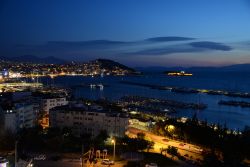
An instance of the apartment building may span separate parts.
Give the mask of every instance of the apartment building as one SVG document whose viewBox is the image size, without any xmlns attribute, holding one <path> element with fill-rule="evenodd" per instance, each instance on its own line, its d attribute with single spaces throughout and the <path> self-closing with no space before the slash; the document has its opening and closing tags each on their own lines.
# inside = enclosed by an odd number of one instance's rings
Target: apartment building
<svg viewBox="0 0 250 167">
<path fill-rule="evenodd" d="M 72 130 L 74 134 L 79 136 L 82 134 L 91 134 L 93 137 L 98 135 L 101 130 L 106 130 L 109 136 L 124 136 L 128 126 L 128 116 L 120 113 L 116 113 L 103 110 L 94 110 L 89 108 L 91 107 L 87 107 L 83 105 L 75 105 L 69 104 L 71 105 L 68 105 L 52 108 L 49 114 L 50 118 L 50 127 L 55 127 L 64 128 L 66 127 L 72 129 Z"/>
<path fill-rule="evenodd" d="M 37 106 L 36 104 L 24 103 L 15 103 L 14 106 L 6 108 L 3 110 L 4 114 L 4 129 L 6 130 L 10 130 L 14 132 L 16 132 L 20 129 L 25 128 L 29 128 L 34 127 L 37 123 L 37 115 L 39 111 Z"/>
<path fill-rule="evenodd" d="M 66 98 L 67 97 L 57 97 L 49 96 L 51 97 L 46 97 L 42 98 L 41 103 L 41 110 L 44 112 L 49 113 L 50 109 L 51 109 L 58 106 L 63 106 L 68 104 L 68 102 Z"/>
</svg>

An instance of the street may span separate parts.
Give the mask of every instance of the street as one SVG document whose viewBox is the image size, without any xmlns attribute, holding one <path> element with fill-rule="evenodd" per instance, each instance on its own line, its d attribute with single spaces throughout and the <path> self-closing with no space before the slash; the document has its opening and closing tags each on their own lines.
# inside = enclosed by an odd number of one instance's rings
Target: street
<svg viewBox="0 0 250 167">
<path fill-rule="evenodd" d="M 69 160 L 67 161 L 53 161 L 46 160 L 42 161 L 34 161 L 34 167 L 81 167 L 81 162 L 79 161 L 72 161 L 74 160 L 70 161 Z"/>
<path fill-rule="evenodd" d="M 154 147 L 154 151 L 159 153 L 160 151 L 161 153 L 161 149 L 165 149 L 169 146 L 173 146 L 177 148 L 178 148 L 178 152 L 183 156 L 184 156 L 188 159 L 195 160 L 202 160 L 202 148 L 199 147 L 191 144 L 181 142 L 174 140 L 169 139 L 161 136 L 156 135 L 148 131 L 139 129 L 134 127 L 129 127 L 127 133 L 129 137 L 136 137 L 137 135 L 137 133 L 144 133 L 146 138 L 147 138 L 155 143 Z"/>
</svg>

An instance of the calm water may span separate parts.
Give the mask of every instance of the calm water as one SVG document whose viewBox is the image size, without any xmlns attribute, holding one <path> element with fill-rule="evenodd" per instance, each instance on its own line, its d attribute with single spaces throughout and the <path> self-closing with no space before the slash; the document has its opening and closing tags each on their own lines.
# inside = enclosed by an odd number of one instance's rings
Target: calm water
<svg viewBox="0 0 250 167">
<path fill-rule="evenodd" d="M 92 89 L 89 87 L 82 87 L 75 90 L 74 93 L 76 97 L 82 97 L 92 99 L 107 98 L 110 100 L 116 100 L 125 95 L 136 95 L 156 98 L 177 100 L 187 102 L 193 102 L 198 103 L 199 101 L 208 105 L 208 109 L 197 112 L 198 119 L 205 120 L 211 123 L 227 124 L 227 126 L 233 129 L 237 129 L 238 128 L 243 129 L 246 125 L 250 125 L 250 108 L 244 108 L 228 106 L 220 106 L 217 104 L 219 100 L 242 100 L 250 102 L 250 99 L 246 99 L 202 94 L 183 94 L 175 93 L 165 90 L 157 90 L 144 87 L 124 84 L 119 81 L 130 81 L 138 83 L 144 83 L 167 86 L 174 86 L 192 88 L 197 88 L 232 91 L 243 92 L 250 92 L 250 73 L 241 73 L 237 72 L 233 73 L 214 73 L 203 72 L 201 73 L 194 73 L 194 77 L 171 77 L 161 74 L 146 74 L 143 76 L 128 76 L 118 77 L 106 76 L 102 78 L 100 77 L 82 77 L 78 76 L 74 77 L 59 77 L 52 80 L 48 78 L 43 78 L 42 80 L 44 84 L 52 84 L 66 86 L 71 86 L 79 84 L 97 84 L 101 83 L 106 85 L 103 90 L 97 89 Z M 187 117 L 192 117 L 195 111 L 189 110 L 180 110 L 172 116 L 180 117 L 184 116 Z"/>
</svg>

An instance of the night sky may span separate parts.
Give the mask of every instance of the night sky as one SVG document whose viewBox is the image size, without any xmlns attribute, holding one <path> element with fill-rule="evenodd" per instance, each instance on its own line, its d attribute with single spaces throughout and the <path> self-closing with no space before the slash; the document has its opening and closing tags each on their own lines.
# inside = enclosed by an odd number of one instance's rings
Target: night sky
<svg viewBox="0 0 250 167">
<path fill-rule="evenodd" d="M 219 66 L 231 64 L 250 63 L 250 0 L 0 0 L 0 56 L 10 57 L 12 56 L 33 55 L 41 57 L 52 56 L 68 60 L 88 61 L 97 58 L 105 58 L 112 59 L 131 66 Z"/>
</svg>

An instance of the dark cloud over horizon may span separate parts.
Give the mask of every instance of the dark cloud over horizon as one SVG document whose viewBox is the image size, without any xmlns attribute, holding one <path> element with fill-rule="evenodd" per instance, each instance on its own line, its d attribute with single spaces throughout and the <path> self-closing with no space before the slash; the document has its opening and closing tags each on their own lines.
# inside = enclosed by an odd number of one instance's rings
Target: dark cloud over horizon
<svg viewBox="0 0 250 167">
<path fill-rule="evenodd" d="M 179 53 L 186 54 L 204 52 L 208 53 L 212 51 L 228 52 L 234 49 L 226 44 L 209 41 L 200 41 L 196 38 L 169 36 L 171 37 L 160 37 L 150 38 L 142 40 L 136 41 L 124 41 L 102 40 L 76 41 L 50 41 L 44 44 L 38 45 L 18 45 L 10 50 L 3 51 L 0 53 L 7 53 L 1 56 L 5 56 L 7 55 L 12 56 L 33 55 L 41 57 L 53 56 L 58 58 L 62 58 L 67 60 L 71 60 L 84 61 L 99 58 L 104 58 L 113 59 L 117 60 L 126 58 L 129 59 L 133 57 L 137 57 L 143 62 L 144 58 L 152 56 L 167 56 L 173 54 Z"/>
<path fill-rule="evenodd" d="M 170 46 L 169 48 L 169 46 L 161 48 L 157 48 L 141 50 L 140 51 L 128 53 L 130 55 L 153 55 L 151 56 L 156 55 L 167 55 L 177 53 L 183 53 L 200 52 L 204 50 L 205 49 L 190 48 L 192 47 L 188 48 L 180 45 L 181 46 L 175 47 L 177 46 Z"/>
<path fill-rule="evenodd" d="M 182 41 L 195 40 L 195 38 L 184 37 L 170 36 L 168 37 L 155 37 L 146 39 L 145 41 L 156 42 L 169 42 L 178 41 Z"/>
<path fill-rule="evenodd" d="M 184 43 L 177 45 L 170 45 L 162 47 L 158 47 L 149 49 L 145 49 L 134 52 L 128 53 L 131 55 L 167 55 L 177 53 L 190 53 L 208 51 L 214 51 L 212 50 L 221 51 L 230 51 L 234 49 L 232 47 L 225 44 L 215 42 L 207 41 L 197 41 L 199 42 Z"/>
<path fill-rule="evenodd" d="M 190 43 L 191 46 L 197 48 L 201 48 L 213 50 L 228 51 L 232 50 L 233 48 L 224 44 L 215 42 L 205 41 L 201 41 L 199 42 L 194 42 Z"/>
</svg>

